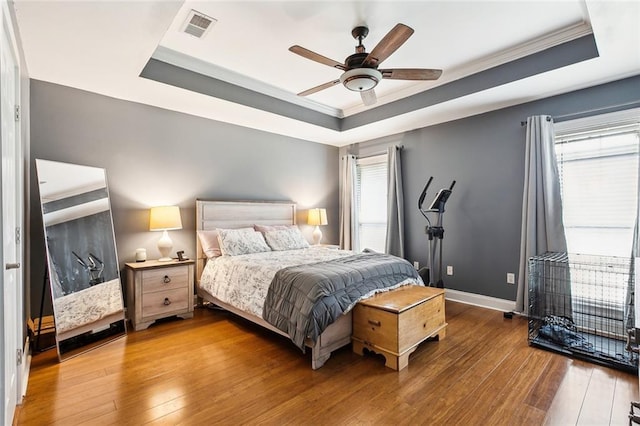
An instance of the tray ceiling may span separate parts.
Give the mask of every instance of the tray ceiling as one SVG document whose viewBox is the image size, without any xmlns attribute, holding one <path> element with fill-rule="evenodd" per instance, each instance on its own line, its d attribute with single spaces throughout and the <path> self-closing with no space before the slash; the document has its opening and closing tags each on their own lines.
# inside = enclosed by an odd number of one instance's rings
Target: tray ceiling
<svg viewBox="0 0 640 426">
<path fill-rule="evenodd" d="M 640 73 L 640 32 L 636 29 L 640 11 L 639 2 L 607 2 L 587 0 L 547 1 L 374 1 L 370 2 L 288 1 L 203 1 L 199 2 L 159 1 L 50 1 L 16 0 L 15 9 L 30 77 L 123 99 L 280 134 L 338 146 L 384 136 L 635 75 Z M 297 44 L 340 62 L 353 53 L 356 42 L 351 35 L 351 28 L 364 24 L 371 30 L 364 42 L 368 52 L 399 21 L 415 29 L 413 36 L 382 64 L 384 68 L 441 68 L 444 75 L 435 82 L 382 80 L 376 88 L 378 103 L 364 107 L 358 94 L 338 85 L 306 97 L 296 96 L 298 92 L 339 77 L 340 71 L 288 52 L 290 46 Z M 182 32 L 186 18 L 194 9 L 217 20 L 201 39 Z"/>
</svg>

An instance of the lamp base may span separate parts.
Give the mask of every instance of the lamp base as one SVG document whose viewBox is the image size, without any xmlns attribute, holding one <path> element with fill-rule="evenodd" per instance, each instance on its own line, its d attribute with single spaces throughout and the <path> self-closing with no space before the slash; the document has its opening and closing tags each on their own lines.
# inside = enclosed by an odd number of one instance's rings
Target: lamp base
<svg viewBox="0 0 640 426">
<path fill-rule="evenodd" d="M 174 260 L 170 257 L 170 253 L 173 247 L 173 244 L 166 230 L 164 230 L 162 236 L 158 241 L 157 246 L 161 256 L 158 260 L 162 262 Z"/>
<path fill-rule="evenodd" d="M 321 240 L 322 240 L 322 232 L 319 227 L 320 226 L 316 226 L 312 234 L 313 238 L 314 245 L 319 245 Z"/>
</svg>

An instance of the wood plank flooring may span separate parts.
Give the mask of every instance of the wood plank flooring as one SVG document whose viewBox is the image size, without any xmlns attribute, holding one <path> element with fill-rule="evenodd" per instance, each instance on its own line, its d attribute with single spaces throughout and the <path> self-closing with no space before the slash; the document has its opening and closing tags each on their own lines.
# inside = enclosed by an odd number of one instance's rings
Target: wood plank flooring
<svg viewBox="0 0 640 426">
<path fill-rule="evenodd" d="M 384 366 L 384 359 L 376 355 L 359 356 L 346 347 L 335 352 L 323 368 L 311 371 L 309 354 L 303 354 L 287 340 L 228 313 L 204 308 L 196 309 L 194 319 L 163 321 L 143 331 L 129 333 L 127 337 L 59 364 L 54 349 L 34 355 L 26 398 L 16 414 L 14 425 L 122 425 L 280 424 L 520 425 L 628 425 L 629 401 L 638 399 L 638 380 L 636 376 L 527 346 L 527 321 L 522 318 L 505 319 L 499 312 L 453 302 L 446 302 L 447 337 L 441 341 L 424 342 L 411 356 L 408 367 L 399 373 Z"/>
</svg>

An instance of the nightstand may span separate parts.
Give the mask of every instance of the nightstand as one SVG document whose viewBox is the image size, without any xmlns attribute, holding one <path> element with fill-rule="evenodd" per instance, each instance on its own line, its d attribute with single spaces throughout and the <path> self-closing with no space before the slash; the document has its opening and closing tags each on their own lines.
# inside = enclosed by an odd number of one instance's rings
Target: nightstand
<svg viewBox="0 0 640 426">
<path fill-rule="evenodd" d="M 126 263 L 127 283 L 127 308 L 128 316 L 135 330 L 145 329 L 157 319 L 173 316 L 177 316 L 185 319 L 193 317 L 194 260 L 162 262 L 151 260 L 144 262 Z"/>
</svg>

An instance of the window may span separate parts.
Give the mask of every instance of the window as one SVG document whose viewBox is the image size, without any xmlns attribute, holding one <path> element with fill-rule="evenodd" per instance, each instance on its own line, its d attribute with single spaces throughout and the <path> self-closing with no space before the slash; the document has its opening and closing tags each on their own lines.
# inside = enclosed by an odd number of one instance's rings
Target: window
<svg viewBox="0 0 640 426">
<path fill-rule="evenodd" d="M 381 252 L 385 251 L 387 216 L 387 154 L 378 156 L 358 159 L 356 163 L 356 180 L 355 184 L 356 196 L 356 211 L 357 231 L 356 246 L 354 250 L 359 252 L 367 248 Z"/>
<path fill-rule="evenodd" d="M 569 253 L 575 253 L 626 257 L 630 256 L 634 228 L 636 220 L 638 197 L 638 159 L 640 126 L 636 123 L 596 129 L 559 133 L 556 137 L 556 148 L 563 206 L 563 219 Z"/>
<path fill-rule="evenodd" d="M 569 253 L 630 258 L 632 251 L 634 228 L 637 222 L 640 125 L 637 112 L 632 118 L 616 119 L 618 113 L 593 118 L 594 122 L 585 119 L 556 125 L 556 150 L 563 208 L 563 220 Z M 574 319 L 578 325 L 588 326 L 589 321 L 600 321 L 606 317 L 611 324 L 605 328 L 612 334 L 623 335 L 623 318 L 629 282 L 625 273 L 596 276 L 578 267 L 571 270 Z"/>
</svg>

